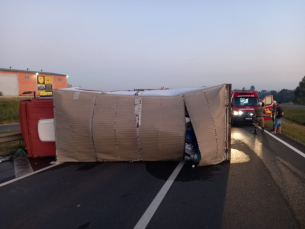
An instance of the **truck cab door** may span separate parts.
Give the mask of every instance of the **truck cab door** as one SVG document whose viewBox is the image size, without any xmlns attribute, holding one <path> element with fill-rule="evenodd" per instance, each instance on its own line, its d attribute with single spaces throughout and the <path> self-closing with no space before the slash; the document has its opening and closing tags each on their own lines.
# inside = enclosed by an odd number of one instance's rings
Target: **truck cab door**
<svg viewBox="0 0 305 229">
<path fill-rule="evenodd" d="M 272 105 L 273 101 L 273 95 L 267 95 L 269 96 L 265 96 L 262 100 L 261 102 L 264 103 L 264 107 L 266 111 L 266 115 L 265 113 L 264 118 L 265 121 L 270 120 L 272 120 L 272 115 L 271 110 L 273 103 Z"/>
</svg>

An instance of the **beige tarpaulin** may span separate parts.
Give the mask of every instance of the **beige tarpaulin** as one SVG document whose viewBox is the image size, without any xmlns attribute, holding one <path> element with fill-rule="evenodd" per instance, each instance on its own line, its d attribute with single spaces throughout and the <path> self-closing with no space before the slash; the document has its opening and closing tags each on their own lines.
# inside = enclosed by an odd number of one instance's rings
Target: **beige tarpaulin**
<svg viewBox="0 0 305 229">
<path fill-rule="evenodd" d="M 219 86 L 187 94 L 184 95 L 186 107 L 187 107 L 195 133 L 201 153 L 201 160 L 199 165 L 205 166 L 206 165 L 217 164 L 227 159 L 228 159 L 228 130 L 228 115 L 230 106 L 229 102 L 227 87 L 223 86 Z"/>
<path fill-rule="evenodd" d="M 113 95 L 97 94 L 96 104 L 93 117 L 93 139 L 97 155 L 99 161 L 114 161 L 127 160 L 129 161 L 138 160 L 136 121 L 136 116 L 134 112 L 134 108 L 135 98 L 130 96 L 119 96 Z"/>
<path fill-rule="evenodd" d="M 183 97 L 178 96 L 173 97 L 142 97 L 142 110 L 139 140 L 141 145 L 141 159 L 145 161 L 150 160 L 156 161 L 161 160 L 181 160 L 183 156 L 185 132 L 185 118 Z"/>
<path fill-rule="evenodd" d="M 55 126 L 56 148 L 57 160 L 61 162 L 66 162 L 70 161 L 75 162 L 80 161 L 89 162 L 96 161 L 96 155 L 92 139 L 92 117 L 96 95 L 96 94 L 84 92 L 74 92 L 62 90 L 56 90 L 56 96 L 53 97 L 54 107 Z"/>
<path fill-rule="evenodd" d="M 196 89 L 189 93 L 172 92 L 168 91 L 159 96 L 157 91 L 140 95 L 136 94 L 115 94 L 95 93 L 78 90 L 54 90 L 54 104 L 56 147 L 57 161 L 64 162 L 115 161 L 138 161 L 181 160 L 184 152 L 185 136 L 185 106 L 187 107 L 196 135 L 201 153 L 201 160 L 200 165 L 206 165 L 217 164 L 229 158 L 230 150 L 229 108 L 230 94 L 230 85 L 225 84 L 216 87 Z"/>
</svg>

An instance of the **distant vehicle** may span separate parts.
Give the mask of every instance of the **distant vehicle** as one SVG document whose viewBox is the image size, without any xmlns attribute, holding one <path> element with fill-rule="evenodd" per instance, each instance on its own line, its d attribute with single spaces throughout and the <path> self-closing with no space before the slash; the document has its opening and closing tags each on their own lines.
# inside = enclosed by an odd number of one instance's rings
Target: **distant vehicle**
<svg viewBox="0 0 305 229">
<path fill-rule="evenodd" d="M 21 94 L 32 94 L 34 92 L 32 91 L 26 91 Z"/>
<path fill-rule="evenodd" d="M 253 112 L 254 108 L 258 106 L 258 102 L 260 101 L 258 95 L 256 91 L 248 91 L 244 90 L 246 91 L 236 91 L 232 93 L 231 103 L 232 107 L 232 121 L 231 119 L 232 124 L 241 123 L 252 122 L 253 116 Z M 269 95 L 265 97 L 261 101 L 267 113 L 264 117 L 264 121 L 272 119 L 270 110 L 272 106 L 273 99 L 273 95 Z"/>
</svg>

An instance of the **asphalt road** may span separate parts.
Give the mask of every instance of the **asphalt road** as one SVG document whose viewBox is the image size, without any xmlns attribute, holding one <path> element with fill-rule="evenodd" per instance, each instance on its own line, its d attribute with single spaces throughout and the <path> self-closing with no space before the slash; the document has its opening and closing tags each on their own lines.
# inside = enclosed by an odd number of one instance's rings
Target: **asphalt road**
<svg viewBox="0 0 305 229">
<path fill-rule="evenodd" d="M 0 131 L 6 130 L 10 130 L 19 129 L 20 128 L 20 124 L 7 124 L 3 125 L 0 125 Z"/>
<path fill-rule="evenodd" d="M 305 109 L 305 106 L 301 105 L 295 105 L 291 103 L 282 103 L 282 107 L 295 108 L 301 109 Z"/>
<path fill-rule="evenodd" d="M 305 158 L 265 133 L 263 137 L 261 133 L 253 135 L 251 126 L 232 128 L 232 158 L 230 162 L 224 162 L 219 165 L 203 167 L 191 168 L 191 164 L 185 164 L 147 226 L 149 228 L 305 228 Z M 133 228 L 154 199 L 179 162 L 141 162 L 137 163 L 65 163 L 7 185 L 0 187 L 0 228 Z M 0 183 L 3 173 L 7 176 L 6 180 L 13 176 L 8 163 L 4 170 L 5 163 L 0 164 Z M 283 136 L 278 137 L 305 153 L 305 147 Z"/>
</svg>

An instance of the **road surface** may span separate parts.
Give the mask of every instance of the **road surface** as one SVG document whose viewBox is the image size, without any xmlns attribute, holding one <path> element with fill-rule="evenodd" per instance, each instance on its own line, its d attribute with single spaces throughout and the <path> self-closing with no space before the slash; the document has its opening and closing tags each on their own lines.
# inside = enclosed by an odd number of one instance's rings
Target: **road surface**
<svg viewBox="0 0 305 229">
<path fill-rule="evenodd" d="M 305 106 L 301 105 L 297 105 L 290 103 L 282 103 L 281 106 L 283 107 L 294 108 L 301 109 L 305 109 Z"/>
<path fill-rule="evenodd" d="M 11 130 L 20 129 L 20 124 L 3 124 L 5 125 L 0 125 L 0 131 L 7 130 Z"/>
<path fill-rule="evenodd" d="M 166 193 L 149 220 L 146 228 L 278 228 L 305 228 L 305 160 L 304 155 L 305 147 L 281 135 L 276 136 L 301 152 L 301 155 L 266 133 L 253 135 L 251 126 L 232 128 L 232 158 L 230 162 L 224 162 L 219 165 L 203 167 L 192 169 L 190 164 L 185 164 Z M 140 162 L 138 163 L 65 163 L 28 177 L 0 187 L 0 228 L 133 228 L 139 223 L 142 216 L 147 216 L 146 210 L 155 203 L 155 198 L 164 186 L 177 166 L 180 162 Z M 6 178 L 2 182 L 12 179 L 14 172 L 6 167 Z M 7 167 L 12 166 L 13 162 L 8 162 Z M 0 172 L 3 167 L 4 163 L 0 165 Z M 35 164 L 35 160 L 31 160 L 31 164 Z"/>
</svg>

